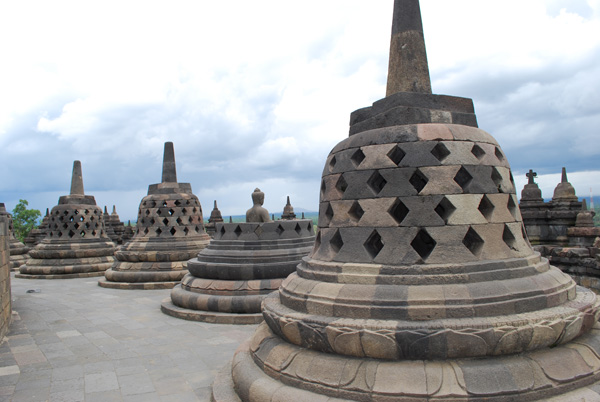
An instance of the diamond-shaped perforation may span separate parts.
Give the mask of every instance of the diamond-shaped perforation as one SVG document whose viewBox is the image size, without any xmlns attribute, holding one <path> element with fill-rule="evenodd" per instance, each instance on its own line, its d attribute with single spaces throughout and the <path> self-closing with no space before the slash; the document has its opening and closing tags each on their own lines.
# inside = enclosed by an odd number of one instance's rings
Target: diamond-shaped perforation
<svg viewBox="0 0 600 402">
<path fill-rule="evenodd" d="M 414 187 L 417 192 L 418 193 L 419 193 L 424 189 L 427 184 L 429 180 L 419 169 L 416 169 L 416 170 L 410 178 L 409 180 L 410 184 Z"/>
<path fill-rule="evenodd" d="M 495 206 L 493 204 L 485 194 L 482 198 L 478 207 L 478 209 L 485 218 L 486 218 L 489 222 L 492 217 Z"/>
<path fill-rule="evenodd" d="M 223 235 L 224 235 L 226 231 L 224 226 L 221 226 L 220 232 L 222 236 Z"/>
<path fill-rule="evenodd" d="M 183 230 L 183 231 L 186 237 L 188 235 L 189 231 L 188 227 L 185 227 Z"/>
<path fill-rule="evenodd" d="M 389 151 L 387 155 L 396 165 L 399 165 L 406 155 L 406 153 L 397 145 Z"/>
<path fill-rule="evenodd" d="M 354 201 L 348 212 L 348 214 L 352 220 L 356 222 L 360 221 L 360 220 L 364 214 L 364 210 L 361 207 L 359 202 L 358 201 Z"/>
<path fill-rule="evenodd" d="M 71 229 L 68 233 L 69 237 L 72 238 L 75 234 L 76 233 L 72 230 Z"/>
<path fill-rule="evenodd" d="M 437 243 L 435 241 L 427 232 L 425 229 L 421 229 L 417 234 L 411 243 L 411 247 L 416 251 L 423 260 L 426 260 L 434 249 Z"/>
<path fill-rule="evenodd" d="M 333 218 L 334 214 L 333 210 L 331 206 L 332 205 L 328 203 L 328 205 L 325 211 L 325 215 L 327 219 L 328 224 L 330 223 Z"/>
<path fill-rule="evenodd" d="M 339 230 L 336 230 L 335 234 L 331 237 L 330 241 L 330 245 L 332 249 L 335 253 L 338 253 L 343 246 L 343 241 L 341 236 Z"/>
<path fill-rule="evenodd" d="M 302 230 L 299 224 L 300 223 L 297 223 L 294 230 L 295 230 L 298 235 L 300 235 Z"/>
<path fill-rule="evenodd" d="M 494 167 L 495 168 L 492 168 L 491 178 L 498 190 L 498 192 L 502 193 L 503 192 L 502 188 L 502 184 L 503 180 L 501 175 L 498 170 Z"/>
<path fill-rule="evenodd" d="M 387 182 L 383 176 L 378 172 L 380 171 L 375 171 L 370 177 L 367 181 L 367 184 L 376 196 L 377 195 L 381 192 L 387 183 Z"/>
<path fill-rule="evenodd" d="M 409 210 L 402 201 L 398 198 L 397 198 L 395 202 L 393 204 L 388 211 L 388 212 L 394 219 L 398 224 L 401 224 L 408 214 Z"/>
<path fill-rule="evenodd" d="M 374 230 L 363 245 L 366 250 L 373 260 L 380 252 L 383 249 L 384 245 L 378 232 Z"/>
<path fill-rule="evenodd" d="M 502 162 L 505 158 L 501 150 L 497 147 L 495 147 L 495 154 L 498 160 Z"/>
<path fill-rule="evenodd" d="M 441 142 L 439 142 L 431 151 L 431 153 L 438 161 L 443 162 L 450 154 L 450 152 L 445 145 Z"/>
<path fill-rule="evenodd" d="M 355 167 L 358 167 L 362 162 L 365 158 L 365 156 L 362 150 L 361 149 L 357 149 L 353 154 L 351 157 L 351 160 Z"/>
<path fill-rule="evenodd" d="M 506 245 L 511 249 L 516 251 L 517 250 L 515 246 L 516 244 L 516 239 L 509 227 L 505 224 L 502 238 Z"/>
<path fill-rule="evenodd" d="M 462 188 L 463 192 L 467 189 L 468 185 L 472 182 L 473 178 L 471 174 L 463 167 L 465 166 L 461 166 L 461 167 L 457 173 L 454 178 L 454 181 Z"/>
<path fill-rule="evenodd" d="M 478 256 L 480 255 L 484 244 L 484 241 L 472 227 L 470 227 L 462 241 L 465 246 L 473 255 Z"/>
<path fill-rule="evenodd" d="M 321 245 L 321 232 L 319 231 L 318 230 L 316 235 L 314 247 L 314 252 L 317 252 Z"/>
<path fill-rule="evenodd" d="M 324 180 L 322 180 L 321 185 L 321 189 L 320 187 L 321 193 L 321 197 L 323 197 L 325 193 L 326 189 L 326 184 Z"/>
<path fill-rule="evenodd" d="M 329 164 L 329 170 L 330 172 L 333 171 L 337 162 L 336 158 L 337 157 L 333 156 L 330 161 Z"/>
<path fill-rule="evenodd" d="M 479 160 L 481 160 L 485 155 L 486 154 L 484 149 L 479 146 L 479 145 L 476 144 L 472 146 L 471 153 Z"/>
<path fill-rule="evenodd" d="M 507 206 L 508 209 L 515 220 L 517 220 L 517 213 L 518 215 L 517 207 L 516 203 L 515 203 L 512 195 L 509 195 Z"/>
<path fill-rule="evenodd" d="M 237 225 L 235 230 L 234 231 L 234 232 L 238 238 L 241 235 L 242 231 L 241 227 L 238 225 Z"/>
<path fill-rule="evenodd" d="M 278 235 L 280 235 L 286 230 L 280 225 L 278 225 L 278 226 L 275 231 L 276 231 Z"/>
<path fill-rule="evenodd" d="M 82 230 L 80 233 L 80 237 L 85 238 L 86 232 Z"/>
<path fill-rule="evenodd" d="M 456 208 L 445 196 L 436 207 L 434 210 L 444 221 L 445 224 L 447 224 L 449 219 L 456 209 Z"/>
<path fill-rule="evenodd" d="M 526 229 L 523 223 L 521 225 L 521 231 L 523 239 L 530 245 L 528 236 L 526 230 Z"/>
<path fill-rule="evenodd" d="M 176 231 L 175 227 L 172 227 L 169 232 L 174 236 L 176 232 Z"/>
<path fill-rule="evenodd" d="M 336 183 L 336 188 L 342 195 L 345 192 L 348 186 L 348 185 L 343 175 L 342 176 L 341 174 Z"/>
<path fill-rule="evenodd" d="M 162 221 L 165 226 L 168 226 L 169 222 L 169 219 L 168 218 L 164 218 Z"/>
<path fill-rule="evenodd" d="M 169 208 L 168 214 L 172 216 L 175 212 L 172 208 L 170 210 Z"/>
<path fill-rule="evenodd" d="M 161 209 L 159 208 L 158 208 L 156 213 L 160 216 L 162 213 Z"/>
<path fill-rule="evenodd" d="M 178 207 L 179 205 L 180 207 L 181 203 L 179 200 L 175 200 L 174 205 Z"/>
<path fill-rule="evenodd" d="M 155 232 L 159 237 L 160 235 L 162 232 L 163 231 L 159 228 L 158 227 L 155 231 Z"/>
</svg>

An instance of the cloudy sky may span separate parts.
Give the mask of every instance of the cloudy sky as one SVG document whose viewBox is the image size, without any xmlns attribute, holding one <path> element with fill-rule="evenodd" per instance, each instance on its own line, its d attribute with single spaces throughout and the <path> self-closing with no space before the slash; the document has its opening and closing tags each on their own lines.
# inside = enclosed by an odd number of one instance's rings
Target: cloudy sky
<svg viewBox="0 0 600 402">
<path fill-rule="evenodd" d="M 223 215 L 242 214 L 251 204 L 250 194 L 256 186 L 266 192 L 265 206 L 274 213 L 282 210 L 287 194 L 296 208 L 317 209 L 321 170 L 331 147 L 348 136 L 349 113 L 384 97 L 393 0 L 362 1 L 339 0 L 291 2 L 278 0 L 178 1 L 31 1 L 0 2 L 0 161 L 2 168 L 0 199 L 11 210 L 21 197 L 40 210 L 56 205 L 59 196 L 68 193 L 73 159 L 81 159 L 86 193 L 94 195 L 99 205 L 116 205 L 122 219 L 134 219 L 148 185 L 160 181 L 163 142 L 174 141 L 179 181 L 191 183 L 208 216 L 216 198 Z M 579 195 L 600 194 L 600 0 L 420 0 L 434 93 L 473 98 L 480 127 L 496 136 L 508 156 L 520 193 L 527 169 L 536 169 L 544 196 L 551 197 L 562 166 L 566 166 Z"/>
</svg>

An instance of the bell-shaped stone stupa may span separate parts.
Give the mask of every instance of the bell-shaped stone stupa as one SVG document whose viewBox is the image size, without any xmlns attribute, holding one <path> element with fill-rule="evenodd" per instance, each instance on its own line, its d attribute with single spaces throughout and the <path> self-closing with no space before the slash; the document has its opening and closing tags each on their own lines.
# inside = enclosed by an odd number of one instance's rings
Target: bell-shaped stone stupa
<svg viewBox="0 0 600 402">
<path fill-rule="evenodd" d="M 287 196 L 287 201 L 285 206 L 284 207 L 281 217 L 282 220 L 291 220 L 296 219 L 296 214 L 294 213 L 294 209 L 290 202 L 290 198 L 291 197 Z"/>
<path fill-rule="evenodd" d="M 102 211 L 96 204 L 94 196 L 84 194 L 81 165 L 81 161 L 74 161 L 70 195 L 61 196 L 57 206 L 53 207 L 50 213 L 48 221 L 48 232 L 45 238 L 29 252 L 30 256 L 25 265 L 20 268 L 20 273 L 15 276 L 21 278 L 46 279 L 61 279 L 100 276 L 112 265 L 115 247 L 112 241 L 106 236 Z"/>
<path fill-rule="evenodd" d="M 320 400 L 401 401 L 485 400 L 490 401 L 543 400 L 572 391 L 586 393 L 590 390 L 576 390 L 600 379 L 600 329 L 595 326 L 599 304 L 593 292 L 577 287 L 572 280 L 534 252 L 525 238 L 509 164 L 494 137 L 478 128 L 471 100 L 429 93 L 427 68 L 418 0 L 395 0 L 387 97 L 351 115 L 350 137 L 335 146 L 326 161 L 322 179 L 318 230 L 313 250 L 273 294 L 263 300 L 264 321 L 251 339 L 238 348 L 231 366 L 220 373 L 213 386 L 214 401 Z"/>
<path fill-rule="evenodd" d="M 224 221 L 221 214 L 220 210 L 218 209 L 217 202 L 218 201 L 214 200 L 214 205 L 213 210 L 212 210 L 207 224 L 205 225 L 206 231 L 213 238 L 216 231 L 216 225 L 217 223 L 221 223 Z"/>
<path fill-rule="evenodd" d="M 0 216 L 5 216 L 8 223 L 9 246 L 10 258 L 10 269 L 14 271 L 18 270 L 26 262 L 29 257 L 28 253 L 29 249 L 26 245 L 21 242 L 15 237 L 12 216 L 7 211 L 4 203 L 0 203 Z"/>
<path fill-rule="evenodd" d="M 254 205 L 246 214 L 247 223 L 217 223 L 215 235 L 209 246 L 200 252 L 197 257 L 188 262 L 189 274 L 184 277 L 181 284 L 173 288 L 170 299 L 166 299 L 162 305 L 162 310 L 167 314 L 184 319 L 220 323 L 243 324 L 252 324 L 262 321 L 261 303 L 268 294 L 278 289 L 285 277 L 294 272 L 298 263 L 310 252 L 315 240 L 312 220 L 276 221 L 269 220 L 269 213 L 262 205 L 264 201 L 264 193 L 257 188 L 252 194 Z"/>
<path fill-rule="evenodd" d="M 133 238 L 115 253 L 116 260 L 114 264 L 105 274 L 105 278 L 99 281 L 99 286 L 126 289 L 146 289 L 171 288 L 182 279 L 187 272 L 187 261 L 194 256 L 207 245 L 210 239 L 204 229 L 202 210 L 199 199 L 193 194 L 190 183 L 178 183 L 177 178 L 173 142 L 165 142 L 162 176 L 162 182 L 150 185 L 147 196 L 142 199 L 139 208 L 136 232 Z"/>
</svg>

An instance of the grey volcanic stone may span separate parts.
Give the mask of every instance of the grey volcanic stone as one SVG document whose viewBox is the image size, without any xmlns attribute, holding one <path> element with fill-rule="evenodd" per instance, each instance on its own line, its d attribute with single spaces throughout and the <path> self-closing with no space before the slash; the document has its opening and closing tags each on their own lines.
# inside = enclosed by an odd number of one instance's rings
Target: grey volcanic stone
<svg viewBox="0 0 600 402">
<path fill-rule="evenodd" d="M 173 288 L 187 273 L 187 261 L 194 256 L 208 244 L 210 237 L 205 233 L 201 206 L 199 200 L 192 192 L 190 183 L 176 183 L 176 177 L 173 144 L 167 141 L 165 148 L 163 166 L 163 182 L 149 186 L 148 195 L 141 200 L 135 234 L 132 239 L 120 248 L 115 254 L 116 260 L 110 269 L 106 270 L 105 277 L 98 282 L 101 287 L 128 289 L 144 289 Z"/>
<path fill-rule="evenodd" d="M 20 267 L 19 272 L 15 277 L 35 279 L 64 279 L 78 277 L 88 277 L 104 275 L 104 271 L 112 265 L 115 245 L 106 234 L 102 210 L 97 205 L 93 196 L 84 194 L 81 165 L 81 161 L 74 161 L 71 188 L 71 194 L 60 197 L 58 205 L 52 208 L 48 218 L 47 236 L 29 252 L 30 257 L 24 265 Z"/>
</svg>

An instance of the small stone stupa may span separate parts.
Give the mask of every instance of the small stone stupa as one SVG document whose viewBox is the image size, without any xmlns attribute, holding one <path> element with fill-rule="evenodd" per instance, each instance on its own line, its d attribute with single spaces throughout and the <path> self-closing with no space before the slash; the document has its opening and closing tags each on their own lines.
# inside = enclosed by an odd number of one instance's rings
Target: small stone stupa
<svg viewBox="0 0 600 402">
<path fill-rule="evenodd" d="M 267 210 L 262 207 L 264 200 L 264 193 L 257 189 L 252 194 L 253 206 L 246 214 L 246 223 L 217 223 L 215 236 L 207 247 L 188 263 L 189 274 L 184 277 L 181 284 L 174 287 L 171 293 L 171 298 L 163 301 L 162 311 L 176 317 L 191 320 L 232 324 L 253 324 L 262 321 L 261 303 L 268 294 L 278 289 L 284 279 L 295 270 L 297 265 L 310 251 L 314 243 L 314 232 L 312 220 L 271 221 Z"/>
<path fill-rule="evenodd" d="M 194 256 L 207 245 L 210 239 L 204 229 L 202 210 L 199 200 L 193 193 L 190 183 L 178 183 L 177 178 L 173 142 L 165 142 L 162 176 L 162 183 L 149 185 L 147 196 L 142 199 L 139 208 L 136 232 L 133 238 L 115 253 L 116 260 L 114 264 L 105 274 L 105 278 L 99 281 L 100 286 L 111 288 L 132 289 L 148 289 L 171 288 L 182 279 L 187 272 L 187 261 Z"/>
<path fill-rule="evenodd" d="M 544 202 L 541 191 L 533 179 L 537 174 L 531 171 L 527 174 L 529 181 L 522 190 L 520 204 L 521 213 L 529 241 L 534 245 L 568 246 L 569 242 L 567 231 L 576 224 L 576 219 L 582 208 L 582 204 L 576 196 L 574 187 L 568 182 L 566 170 L 563 166 L 561 182 L 556 186 L 552 200 L 548 202 Z"/>
<path fill-rule="evenodd" d="M 21 242 L 15 237 L 12 216 L 7 211 L 4 203 L 0 203 L 0 216 L 5 216 L 8 223 L 9 244 L 10 260 L 10 269 L 14 271 L 18 270 L 26 262 L 29 257 L 28 253 L 29 249 L 26 245 Z"/>
<path fill-rule="evenodd" d="M 116 244 L 118 244 L 118 237 L 114 230 L 113 226 L 110 219 L 110 215 L 107 210 L 107 206 L 104 206 L 104 210 L 103 217 L 105 224 L 105 228 L 107 236 Z"/>
<path fill-rule="evenodd" d="M 277 291 L 263 300 L 264 323 L 236 352 L 231 366 L 221 371 L 212 387 L 214 401 L 342 401 L 484 401 L 581 400 L 591 393 L 597 401 L 598 394 L 586 386 L 600 380 L 600 327 L 595 325 L 600 304 L 594 292 L 576 286 L 572 279 L 534 252 L 525 237 L 510 168 L 503 151 L 492 136 L 477 127 L 472 100 L 431 94 L 418 0 L 395 0 L 387 97 L 351 114 L 350 137 L 335 146 L 326 161 L 321 187 L 318 229 L 314 248 Z"/>
<path fill-rule="evenodd" d="M 53 207 L 49 215 L 48 232 L 46 237 L 29 252 L 30 256 L 25 265 L 21 266 L 18 278 L 45 279 L 62 279 L 100 276 L 112 265 L 115 245 L 106 234 L 102 211 L 96 204 L 94 196 L 85 195 L 82 176 L 81 161 L 74 161 L 70 195 L 61 196 L 57 206 Z"/>
<path fill-rule="evenodd" d="M 129 220 L 128 219 L 128 224 L 124 226 L 124 229 L 122 237 L 122 243 L 125 244 L 130 240 L 132 239 L 135 233 L 134 228 L 135 227 L 131 225 L 131 221 Z"/>
<path fill-rule="evenodd" d="M 124 224 L 121 221 L 119 216 L 116 210 L 116 206 L 113 205 L 112 213 L 109 215 L 108 222 L 114 234 L 114 240 L 115 244 L 123 244 L 123 235 L 125 228 Z"/>
<path fill-rule="evenodd" d="M 24 240 L 25 245 L 31 248 L 35 247 L 38 244 L 46 237 L 47 233 L 49 218 L 49 210 L 47 207 L 46 213 L 38 227 L 31 230 L 28 235 Z"/>
<path fill-rule="evenodd" d="M 224 221 L 222 217 L 221 213 L 217 206 L 217 202 L 218 201 L 214 200 L 214 205 L 213 210 L 212 210 L 207 224 L 205 225 L 206 231 L 213 238 L 216 231 L 216 223 L 221 223 Z"/>
<path fill-rule="evenodd" d="M 282 220 L 292 220 L 296 219 L 296 214 L 294 213 L 294 209 L 290 202 L 290 198 L 291 197 L 287 196 L 287 202 L 285 206 L 284 207 L 281 217 Z"/>
</svg>

